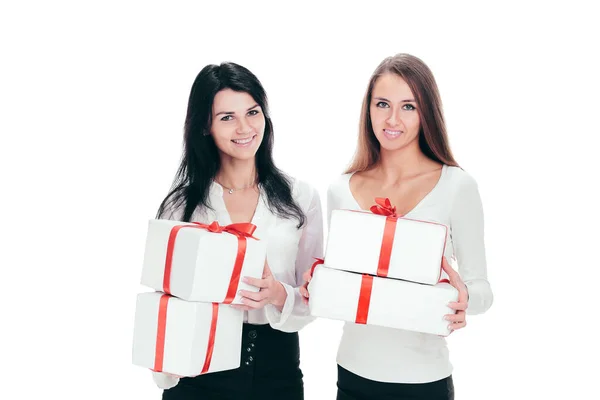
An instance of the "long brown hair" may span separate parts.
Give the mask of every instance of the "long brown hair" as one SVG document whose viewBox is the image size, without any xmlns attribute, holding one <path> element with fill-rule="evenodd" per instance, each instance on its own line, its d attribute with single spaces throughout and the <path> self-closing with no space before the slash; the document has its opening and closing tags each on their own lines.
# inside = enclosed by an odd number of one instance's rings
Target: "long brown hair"
<svg viewBox="0 0 600 400">
<path fill-rule="evenodd" d="M 401 53 L 383 60 L 371 76 L 368 87 L 363 100 L 361 113 L 357 148 L 353 160 L 345 173 L 369 170 L 380 160 L 380 145 L 373 131 L 370 112 L 370 105 L 372 98 L 372 92 L 377 79 L 385 73 L 394 73 L 406 81 L 414 96 L 417 104 L 417 110 L 420 119 L 419 144 L 421 151 L 432 160 L 451 166 L 458 166 L 453 156 L 449 145 L 439 92 L 434 76 L 428 66 L 420 59 L 409 54 Z"/>
</svg>

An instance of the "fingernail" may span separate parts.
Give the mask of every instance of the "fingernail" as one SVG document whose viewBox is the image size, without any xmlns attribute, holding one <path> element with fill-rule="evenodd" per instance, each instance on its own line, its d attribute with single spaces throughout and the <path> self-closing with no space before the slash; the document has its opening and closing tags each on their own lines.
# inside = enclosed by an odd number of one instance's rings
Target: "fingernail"
<svg viewBox="0 0 600 400">
<path fill-rule="evenodd" d="M 248 283 L 248 278 L 244 277 L 243 276 L 242 280 L 244 283 Z"/>
</svg>

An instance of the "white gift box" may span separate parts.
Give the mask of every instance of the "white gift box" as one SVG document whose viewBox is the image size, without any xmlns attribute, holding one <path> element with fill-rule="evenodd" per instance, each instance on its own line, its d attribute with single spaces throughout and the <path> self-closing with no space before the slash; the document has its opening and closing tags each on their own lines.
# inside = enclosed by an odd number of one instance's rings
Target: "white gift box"
<svg viewBox="0 0 600 400">
<path fill-rule="evenodd" d="M 396 218 L 395 227 L 391 225 L 391 231 L 386 232 L 386 244 L 390 245 L 391 255 L 388 251 L 387 275 L 378 274 L 380 258 L 385 258 L 382 249 L 386 227 L 387 217 L 368 212 L 345 210 L 332 210 L 325 256 L 325 262 L 328 267 L 345 271 L 384 276 L 425 284 L 434 285 L 440 280 L 442 259 L 446 245 L 447 227 L 442 224 L 405 218 Z"/>
<path fill-rule="evenodd" d="M 213 325 L 213 303 L 189 302 L 160 292 L 138 293 L 135 315 L 132 358 L 133 364 L 160 372 L 165 372 L 183 376 L 193 376 L 237 368 L 240 366 L 243 316 L 243 311 L 235 309 L 229 305 L 215 304 L 218 309 L 214 334 L 210 335 Z M 214 338 L 207 370 L 203 372 L 210 347 L 209 338 Z M 163 309 L 161 313 L 161 297 Z M 164 331 L 159 327 L 164 325 Z"/>
<path fill-rule="evenodd" d="M 180 225 L 193 225 L 185 222 L 158 219 L 149 221 L 146 239 L 141 281 L 141 284 L 158 291 L 166 292 L 182 299 L 190 301 L 213 302 L 224 302 L 228 293 L 233 293 L 234 299 L 228 303 L 241 304 L 239 290 L 256 292 L 260 289 L 242 282 L 241 278 L 247 276 L 262 279 L 266 255 L 266 246 L 264 242 L 253 238 L 246 238 L 246 248 L 239 280 L 236 287 L 229 288 L 238 252 L 238 237 L 232 233 L 224 232 L 217 233 L 204 229 L 185 227 L 179 230 L 174 243 L 169 283 L 168 288 L 164 286 L 165 269 L 169 237 L 173 228 Z"/>
<path fill-rule="evenodd" d="M 405 281 L 364 275 L 337 270 L 321 265 L 315 268 L 313 277 L 308 287 L 310 295 L 309 306 L 311 315 L 330 319 L 357 322 L 357 314 L 364 315 L 367 324 L 446 336 L 451 333 L 447 326 L 451 323 L 443 318 L 448 314 L 455 314 L 454 310 L 449 307 L 447 303 L 458 300 L 458 291 L 452 286 L 446 283 L 439 283 L 435 285 L 428 285 Z M 366 296 L 363 287 L 363 275 L 365 280 L 372 279 L 370 297 Z M 361 295 L 364 296 L 360 310 L 359 305 Z"/>
</svg>

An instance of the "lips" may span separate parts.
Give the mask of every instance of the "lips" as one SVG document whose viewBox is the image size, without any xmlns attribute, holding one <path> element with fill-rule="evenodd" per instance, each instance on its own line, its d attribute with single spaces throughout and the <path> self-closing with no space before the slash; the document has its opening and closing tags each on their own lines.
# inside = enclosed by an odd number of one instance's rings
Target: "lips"
<svg viewBox="0 0 600 400">
<path fill-rule="evenodd" d="M 232 139 L 231 141 L 235 144 L 242 147 L 250 145 L 253 140 L 255 139 L 256 135 L 250 137 L 241 139 Z"/>
<path fill-rule="evenodd" d="M 403 131 L 398 130 L 384 129 L 384 134 L 386 137 L 387 138 L 391 140 L 395 139 L 401 136 L 403 132 Z"/>
</svg>

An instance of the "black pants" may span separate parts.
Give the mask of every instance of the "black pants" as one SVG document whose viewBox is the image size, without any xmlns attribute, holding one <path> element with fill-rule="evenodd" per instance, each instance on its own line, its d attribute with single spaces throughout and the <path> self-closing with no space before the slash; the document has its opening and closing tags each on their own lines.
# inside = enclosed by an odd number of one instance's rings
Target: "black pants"
<svg viewBox="0 0 600 400">
<path fill-rule="evenodd" d="M 452 375 L 446 378 L 435 382 L 419 384 L 407 384 L 378 382 L 361 377 L 343 368 L 338 365 L 338 385 L 337 400 L 422 400 L 454 400 L 454 389 Z"/>
<path fill-rule="evenodd" d="M 243 329 L 241 356 L 241 365 L 238 369 L 206 374 L 191 378 L 182 378 L 176 386 L 163 392 L 162 400 L 252 400 L 256 399 L 267 400 L 283 399 L 290 400 L 304 400 L 303 375 L 299 366 L 299 340 L 298 333 L 287 333 L 276 330 L 267 325 L 258 325 L 244 324 Z"/>
</svg>

